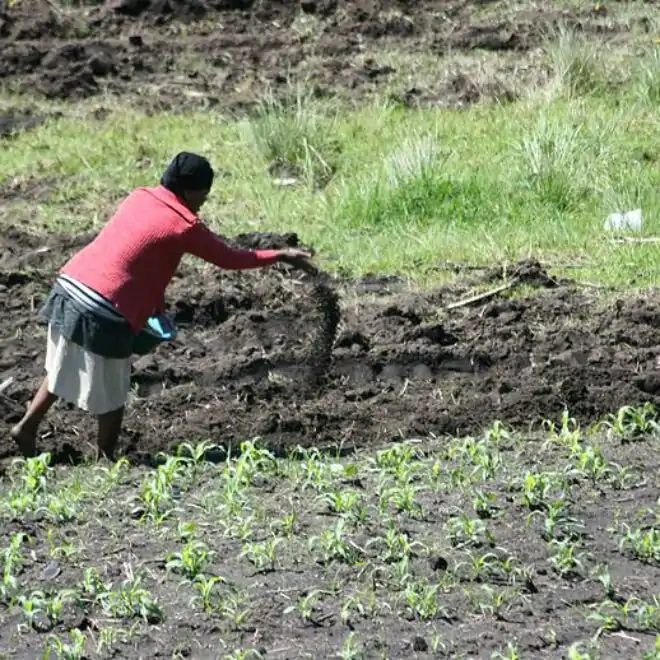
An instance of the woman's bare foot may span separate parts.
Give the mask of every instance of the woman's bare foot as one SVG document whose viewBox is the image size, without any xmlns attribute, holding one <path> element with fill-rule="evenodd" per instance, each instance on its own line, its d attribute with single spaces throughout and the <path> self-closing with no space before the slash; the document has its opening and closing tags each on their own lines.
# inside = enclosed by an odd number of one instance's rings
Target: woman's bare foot
<svg viewBox="0 0 660 660">
<path fill-rule="evenodd" d="M 33 457 L 36 453 L 36 431 L 32 431 L 18 424 L 10 430 L 10 435 L 15 441 L 24 457 L 27 458 Z"/>
<path fill-rule="evenodd" d="M 42 420 L 55 401 L 57 397 L 48 391 L 48 380 L 46 376 L 43 380 L 23 419 L 11 429 L 10 434 L 18 446 L 24 457 L 33 457 L 36 452 L 36 439 L 39 426 Z"/>
</svg>

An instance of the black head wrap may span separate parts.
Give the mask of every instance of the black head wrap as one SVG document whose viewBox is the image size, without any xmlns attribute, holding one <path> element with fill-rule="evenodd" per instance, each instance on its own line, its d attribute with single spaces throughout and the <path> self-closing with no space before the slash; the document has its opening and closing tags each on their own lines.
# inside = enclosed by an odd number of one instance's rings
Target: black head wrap
<svg viewBox="0 0 660 660">
<path fill-rule="evenodd" d="M 214 177 L 214 173 L 210 162 L 204 157 L 189 152 L 180 152 L 171 162 L 161 177 L 161 185 L 178 195 L 186 190 L 210 190 Z"/>
</svg>

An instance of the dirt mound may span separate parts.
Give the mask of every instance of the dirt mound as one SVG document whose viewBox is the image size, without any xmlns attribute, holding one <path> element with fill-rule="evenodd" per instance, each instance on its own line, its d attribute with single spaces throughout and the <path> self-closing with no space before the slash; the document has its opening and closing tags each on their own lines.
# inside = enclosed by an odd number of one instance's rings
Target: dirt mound
<svg viewBox="0 0 660 660">
<path fill-rule="evenodd" d="M 47 240 L 43 237 L 26 233 L 14 225 L 3 225 L 0 243 L 0 276 L 6 277 L 8 273 L 30 267 L 34 267 L 41 276 L 48 277 L 64 264 L 67 255 L 89 242 L 93 237 L 95 233 L 83 233 L 72 235 L 51 236 Z M 11 198 L 10 192 L 2 189 L 2 198 L 7 199 Z M 22 193 L 28 192 L 19 186 Z M 28 191 L 34 196 L 35 190 Z"/>
<path fill-rule="evenodd" d="M 660 381 L 655 371 L 660 352 L 656 338 L 660 320 L 660 300 L 648 295 L 641 299 L 622 299 L 607 305 L 562 281 L 550 287 L 533 263 L 506 270 L 526 284 L 536 281 L 542 290 L 535 297 L 485 300 L 447 311 L 445 306 L 456 301 L 457 287 L 446 287 L 425 295 L 400 293 L 350 306 L 340 314 L 335 287 L 325 280 L 288 275 L 285 266 L 258 272 L 199 271 L 184 267 L 168 291 L 169 310 L 180 328 L 180 339 L 135 362 L 133 378 L 136 394 L 127 416 L 124 450 L 130 455 L 145 457 L 183 442 L 210 439 L 222 445 L 261 435 L 274 449 L 286 445 L 326 445 L 374 443 L 410 435 L 474 432 L 498 419 L 519 427 L 560 416 L 565 407 L 585 425 L 624 405 L 660 400 Z M 74 247 L 73 243 L 46 266 L 21 271 L 7 258 L 0 274 L 0 303 L 6 312 L 0 323 L 0 381 L 12 375 L 16 380 L 10 391 L 0 395 L 0 413 L 5 430 L 20 416 L 43 372 L 43 328 L 35 322 L 35 312 L 52 281 L 53 270 Z M 84 450 L 94 431 L 92 421 L 64 404 L 51 411 L 40 446 L 61 455 Z M 254 245 L 290 244 L 298 238 L 254 235 L 233 240 Z M 11 456 L 15 449 L 3 434 L 0 455 Z M 13 231 L 5 237 L 17 254 L 20 235 Z"/>
<path fill-rule="evenodd" d="M 542 10 L 519 12 L 493 24 L 484 23 L 475 4 L 449 0 L 439 10 L 436 2 L 305 0 L 274 2 L 263 0 L 122 0 L 69 4 L 63 10 L 44 0 L 26 0 L 11 4 L 0 13 L 0 37 L 3 42 L 0 76 L 6 88 L 62 99 L 89 97 L 106 91 L 132 94 L 136 100 L 151 107 L 219 104 L 242 108 L 269 86 L 278 94 L 290 78 L 309 81 L 320 94 L 364 95 L 390 84 L 397 67 L 380 61 L 379 53 L 400 51 L 441 58 L 450 52 L 480 50 L 525 52 L 538 46 L 550 27 L 560 19 L 570 21 L 586 32 L 600 29 L 593 16 Z M 396 91 L 404 103 L 442 103 L 464 105 L 489 97 L 504 101 L 515 98 L 504 77 L 499 81 L 474 81 L 459 72 L 452 79 L 427 81 L 433 89 L 412 88 L 406 92 Z"/>
<path fill-rule="evenodd" d="M 39 115 L 35 115 L 30 112 L 17 112 L 13 110 L 0 114 L 0 138 L 8 138 L 26 130 L 29 130 L 43 124 L 45 118 Z"/>
</svg>

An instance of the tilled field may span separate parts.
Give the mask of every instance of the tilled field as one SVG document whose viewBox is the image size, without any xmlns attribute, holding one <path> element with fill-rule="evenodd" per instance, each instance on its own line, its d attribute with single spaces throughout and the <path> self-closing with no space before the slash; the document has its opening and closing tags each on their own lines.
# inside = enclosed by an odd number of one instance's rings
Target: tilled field
<svg viewBox="0 0 660 660">
<path fill-rule="evenodd" d="M 109 92 L 130 96 L 153 109 L 219 105 L 240 110 L 268 87 L 278 94 L 291 82 L 302 81 L 313 87 L 318 95 L 357 99 L 378 90 L 391 89 L 392 80 L 401 79 L 392 91 L 403 104 L 464 105 L 492 97 L 504 102 L 515 99 L 519 84 L 543 80 L 548 72 L 533 59 L 547 33 L 561 22 L 588 35 L 622 40 L 633 31 L 652 30 L 652 25 L 642 12 L 635 20 L 613 21 L 602 5 L 586 6 L 581 10 L 530 5 L 525 7 L 504 2 L 486 3 L 440 0 L 413 2 L 391 0 L 347 2 L 324 0 L 270 2 L 266 0 L 227 1 L 223 0 L 129 0 L 61 6 L 38 0 L 22 0 L 0 8 L 0 82 L 10 89 L 54 99 L 77 99 Z M 492 80 L 445 67 L 444 56 L 495 52 L 513 55 Z M 425 62 L 424 80 L 415 75 L 417 55 Z M 20 127 L 26 118 L 16 117 L 3 123 Z M 386 53 L 410 58 L 400 62 Z"/>
<path fill-rule="evenodd" d="M 227 445 L 258 435 L 272 447 L 366 445 L 415 436 L 473 433 L 498 420 L 521 429 L 560 417 L 565 408 L 583 424 L 595 422 L 621 406 L 657 402 L 660 385 L 655 367 L 659 356 L 656 334 L 660 321 L 660 306 L 652 296 L 603 302 L 594 290 L 551 279 L 537 264 L 521 264 L 520 280 L 533 287 L 530 297 L 496 298 L 449 310 L 444 308 L 475 291 L 469 284 L 502 283 L 496 268 L 466 282 L 422 294 L 396 292 L 396 282 L 328 283 L 318 292 L 313 283 L 276 269 L 251 273 L 205 272 L 184 267 L 168 292 L 169 310 L 182 330 L 177 341 L 134 363 L 134 391 L 123 444 L 127 453 L 152 456 L 191 438 Z M 75 244 L 54 242 L 52 251 L 39 253 L 40 242 L 11 229 L 7 234 L 0 295 L 4 309 L 0 372 L 17 380 L 1 401 L 5 425 L 17 420 L 43 373 L 44 328 L 36 322 L 36 311 L 54 276 L 53 265 L 62 263 Z M 86 446 L 94 427 L 85 417 L 61 405 L 48 419 L 51 429 L 41 446 L 63 457 Z M 238 238 L 245 245 L 282 245 L 298 238 L 251 235 Z M 13 447 L 4 443 L 2 455 L 12 455 Z M 343 291 L 341 316 L 336 289 Z"/>
</svg>

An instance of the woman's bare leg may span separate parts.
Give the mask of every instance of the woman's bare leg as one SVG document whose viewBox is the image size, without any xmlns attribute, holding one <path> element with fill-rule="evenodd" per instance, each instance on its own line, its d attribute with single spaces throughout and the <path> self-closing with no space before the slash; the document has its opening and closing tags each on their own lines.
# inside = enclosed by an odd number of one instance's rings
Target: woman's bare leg
<svg viewBox="0 0 660 660">
<path fill-rule="evenodd" d="M 97 441 L 99 454 L 111 460 L 114 460 L 114 453 L 116 449 L 122 425 L 124 412 L 124 406 L 118 409 L 98 416 L 98 437 Z"/>
<path fill-rule="evenodd" d="M 34 455 L 36 451 L 36 438 L 39 425 L 53 404 L 58 398 L 48 390 L 48 379 L 46 376 L 29 406 L 27 411 L 21 421 L 12 428 L 10 432 L 11 437 L 15 440 L 20 450 L 26 457 L 30 457 Z"/>
</svg>

